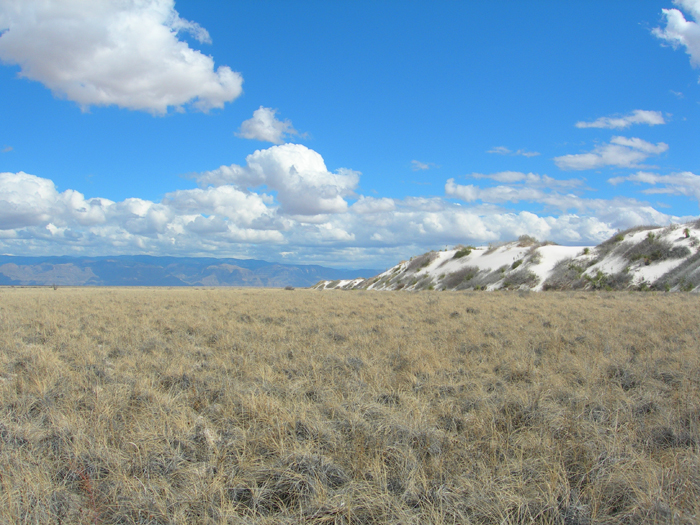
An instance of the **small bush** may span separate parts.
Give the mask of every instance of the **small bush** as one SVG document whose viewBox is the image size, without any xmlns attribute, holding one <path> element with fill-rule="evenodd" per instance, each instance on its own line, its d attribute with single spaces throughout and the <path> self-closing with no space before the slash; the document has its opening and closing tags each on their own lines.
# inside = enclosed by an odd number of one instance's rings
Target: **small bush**
<svg viewBox="0 0 700 525">
<path fill-rule="evenodd" d="M 619 255 L 631 262 L 642 260 L 647 266 L 653 262 L 669 259 L 682 258 L 689 256 L 691 252 L 686 246 L 674 246 L 669 242 L 660 240 L 650 232 L 647 238 L 631 247 Z"/>
<path fill-rule="evenodd" d="M 637 226 L 617 233 L 609 239 L 598 245 L 597 250 L 600 257 L 604 257 L 608 253 L 617 247 L 617 245 L 624 240 L 626 236 L 640 231 L 656 229 L 659 227 L 657 226 Z"/>
<path fill-rule="evenodd" d="M 531 236 L 527 235 L 521 235 L 518 239 L 518 246 L 522 247 L 531 246 L 539 243 L 538 242 L 537 239 Z"/>
<path fill-rule="evenodd" d="M 519 271 L 511 273 L 503 283 L 503 288 L 510 289 L 519 288 L 525 285 L 531 288 L 535 286 L 539 283 L 539 277 L 531 271 L 524 269 L 519 270 Z"/>
<path fill-rule="evenodd" d="M 411 260 L 406 269 L 407 272 L 415 272 L 420 270 L 426 267 L 433 261 L 438 257 L 438 253 L 433 251 L 429 252 L 414 258 Z"/>
<path fill-rule="evenodd" d="M 548 291 L 578 289 L 585 287 L 586 283 L 582 276 L 584 269 L 574 263 L 572 258 L 567 258 L 560 261 L 555 265 L 550 275 L 543 285 L 543 290 Z"/>
<path fill-rule="evenodd" d="M 454 289 L 459 287 L 464 284 L 461 288 L 464 288 L 468 286 L 468 282 L 474 278 L 480 270 L 476 267 L 471 266 L 467 266 L 448 275 L 442 280 L 442 284 L 448 289 Z"/>
<path fill-rule="evenodd" d="M 471 252 L 473 248 L 472 246 L 468 246 L 458 250 L 453 257 L 453 259 L 457 259 L 470 255 Z"/>
<path fill-rule="evenodd" d="M 529 262 L 533 265 L 537 265 L 541 263 L 542 261 L 542 256 L 538 249 L 534 246 L 530 249 L 529 254 Z"/>
<path fill-rule="evenodd" d="M 700 285 L 700 252 L 697 252 L 684 260 L 680 265 L 660 277 L 654 284 L 654 288 L 661 290 L 667 288 L 672 289 L 677 286 L 679 291 L 689 291 Z"/>
</svg>

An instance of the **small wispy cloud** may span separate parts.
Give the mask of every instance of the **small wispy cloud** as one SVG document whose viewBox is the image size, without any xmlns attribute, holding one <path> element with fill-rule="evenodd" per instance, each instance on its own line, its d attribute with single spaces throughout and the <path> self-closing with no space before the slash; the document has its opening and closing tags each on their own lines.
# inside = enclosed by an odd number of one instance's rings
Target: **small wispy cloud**
<svg viewBox="0 0 700 525">
<path fill-rule="evenodd" d="M 574 125 L 578 128 L 596 128 L 619 129 L 624 129 L 629 127 L 634 124 L 644 124 L 652 126 L 666 123 L 660 111 L 635 110 L 631 113 L 623 116 L 601 117 L 591 122 L 580 121 Z"/>
<path fill-rule="evenodd" d="M 428 170 L 430 169 L 437 168 L 440 167 L 433 163 L 424 163 L 420 161 L 416 160 L 412 160 L 411 163 L 411 169 L 414 171 Z"/>
<path fill-rule="evenodd" d="M 677 97 L 678 99 L 682 99 L 684 98 L 684 94 L 681 92 L 676 91 L 672 90 L 670 90 L 670 93 Z"/>
<path fill-rule="evenodd" d="M 539 152 L 528 151 L 523 149 L 519 149 L 515 151 L 513 151 L 508 148 L 504 146 L 497 146 L 487 151 L 487 153 L 503 155 L 532 157 L 540 155 Z"/>
<path fill-rule="evenodd" d="M 557 179 L 544 175 L 511 171 L 504 171 L 490 174 L 473 173 L 465 177 L 476 179 L 489 179 L 501 183 L 510 184 L 521 183 L 531 187 L 541 187 L 552 188 L 556 187 L 565 188 L 573 188 L 582 186 L 585 180 L 579 179 L 569 179 L 563 180 Z"/>
<path fill-rule="evenodd" d="M 497 146 L 487 151 L 487 153 L 503 155 L 508 155 L 512 153 L 510 149 L 504 146 Z"/>
<path fill-rule="evenodd" d="M 13 151 L 13 147 L 11 146 L 5 145 L 0 151 L 3 153 L 7 153 Z"/>
<path fill-rule="evenodd" d="M 617 185 L 626 182 L 631 182 L 639 184 L 645 184 L 656 187 L 643 190 L 642 193 L 649 194 L 662 194 L 681 195 L 693 198 L 700 202 L 700 176 L 688 171 L 666 175 L 661 175 L 654 173 L 640 171 L 634 174 L 627 176 L 610 178 L 607 182 L 613 185 Z"/>
</svg>

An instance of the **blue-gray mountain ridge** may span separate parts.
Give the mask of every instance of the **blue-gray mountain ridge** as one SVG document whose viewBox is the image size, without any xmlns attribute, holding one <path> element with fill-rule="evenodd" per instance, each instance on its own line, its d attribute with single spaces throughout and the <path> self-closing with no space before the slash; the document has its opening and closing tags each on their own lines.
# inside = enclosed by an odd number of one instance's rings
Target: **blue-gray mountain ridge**
<svg viewBox="0 0 700 525">
<path fill-rule="evenodd" d="M 31 257 L 0 255 L 0 285 L 32 286 L 36 285 L 83 286 L 199 286 L 308 287 L 321 280 L 351 279 L 376 275 L 380 271 L 373 269 L 337 269 L 314 265 L 283 264 L 251 259 L 188 257 L 164 257 L 141 255 L 86 257 L 63 256 Z"/>
</svg>

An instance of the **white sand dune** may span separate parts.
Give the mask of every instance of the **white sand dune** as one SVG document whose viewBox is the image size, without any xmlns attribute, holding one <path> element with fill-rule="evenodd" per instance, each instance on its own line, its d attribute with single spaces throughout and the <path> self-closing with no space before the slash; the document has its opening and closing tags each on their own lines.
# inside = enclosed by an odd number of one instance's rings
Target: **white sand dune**
<svg viewBox="0 0 700 525">
<path fill-rule="evenodd" d="M 654 289 L 668 291 L 682 291 L 700 290 L 700 226 L 700 222 L 662 227 L 640 227 L 621 232 L 599 246 L 561 246 L 550 243 L 538 243 L 527 237 L 520 240 L 489 247 L 458 247 L 448 250 L 430 252 L 402 262 L 373 278 L 338 281 L 321 281 L 313 287 L 324 290 L 333 289 L 406 290 L 484 290 L 515 289 L 539 291 L 553 289 Z"/>
</svg>

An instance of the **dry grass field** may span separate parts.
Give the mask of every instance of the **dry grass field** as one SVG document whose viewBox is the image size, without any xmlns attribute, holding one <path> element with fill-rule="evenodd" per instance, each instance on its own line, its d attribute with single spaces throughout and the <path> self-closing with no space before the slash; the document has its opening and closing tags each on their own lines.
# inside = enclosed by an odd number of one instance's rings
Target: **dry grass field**
<svg viewBox="0 0 700 525">
<path fill-rule="evenodd" d="M 694 294 L 592 293 L 329 292 L 250 289 L 2 289 L 0 296 L 0 522 L 7 524 L 261 524 L 284 523 L 359 524 L 540 523 L 579 525 L 590 523 L 698 523 L 700 514 L 700 297 Z"/>
</svg>

